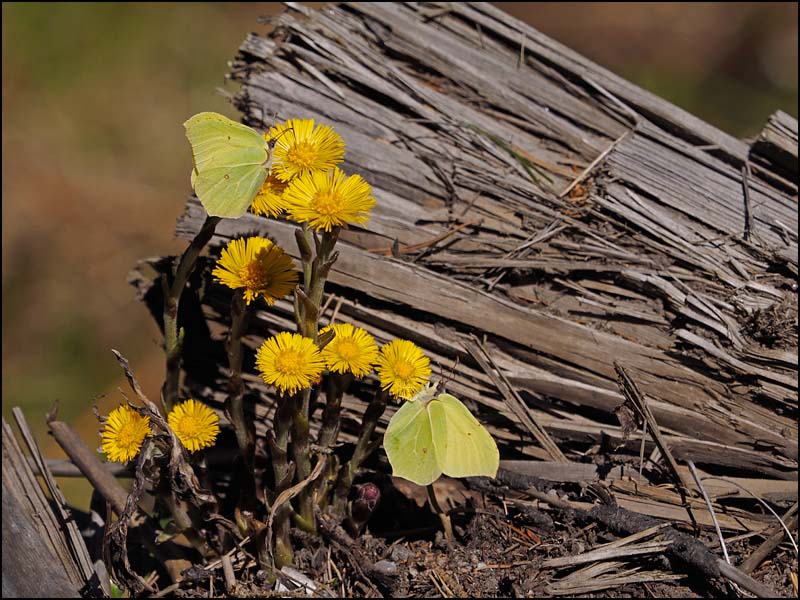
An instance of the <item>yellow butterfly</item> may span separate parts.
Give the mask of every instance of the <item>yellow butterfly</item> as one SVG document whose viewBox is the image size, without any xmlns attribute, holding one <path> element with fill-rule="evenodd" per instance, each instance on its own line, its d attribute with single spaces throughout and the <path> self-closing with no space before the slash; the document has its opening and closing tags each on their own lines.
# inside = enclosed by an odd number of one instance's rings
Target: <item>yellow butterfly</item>
<svg viewBox="0 0 800 600">
<path fill-rule="evenodd" d="M 194 165 L 191 175 L 191 182 L 196 194 L 210 216 L 235 218 L 244 214 L 263 184 L 270 171 L 272 160 L 272 151 L 276 141 L 268 138 L 249 127 L 215 112 L 203 112 L 193 116 L 184 123 L 187 137 L 191 145 Z"/>
<path fill-rule="evenodd" d="M 404 403 L 391 419 L 384 436 L 384 447 L 395 476 L 402 477 L 420 485 L 430 485 L 443 474 L 453 477 L 482 476 L 495 477 L 499 466 L 499 452 L 495 442 L 489 433 L 459 400 L 451 394 L 443 393 L 436 395 L 436 384 L 425 388 L 410 400 Z"/>
</svg>

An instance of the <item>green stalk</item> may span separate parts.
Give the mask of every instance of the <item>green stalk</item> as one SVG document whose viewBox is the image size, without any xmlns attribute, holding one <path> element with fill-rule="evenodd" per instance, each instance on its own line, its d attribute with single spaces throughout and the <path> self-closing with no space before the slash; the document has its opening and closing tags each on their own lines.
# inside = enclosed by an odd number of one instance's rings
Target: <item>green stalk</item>
<svg viewBox="0 0 800 600">
<path fill-rule="evenodd" d="M 353 376 L 350 372 L 344 373 L 335 373 L 331 372 L 328 378 L 328 384 L 326 392 L 326 405 L 323 414 L 322 423 L 317 441 L 318 445 L 324 448 L 332 448 L 335 444 L 337 440 L 340 428 L 340 411 L 342 398 L 345 391 L 353 380 Z"/>
<path fill-rule="evenodd" d="M 239 447 L 245 466 L 245 470 L 248 474 L 252 473 L 254 445 L 254 430 L 247 421 L 244 411 L 244 395 L 245 389 L 242 377 L 242 338 L 246 329 L 249 315 L 243 294 L 239 292 L 234 292 L 231 303 L 231 326 L 226 346 L 228 357 L 230 373 L 227 407 L 229 417 L 234 429 Z"/>
<path fill-rule="evenodd" d="M 348 496 L 357 472 L 361 465 L 371 453 L 376 446 L 371 439 L 380 418 L 383 414 L 387 404 L 388 392 L 379 388 L 366 410 L 363 418 L 362 429 L 352 456 L 349 462 L 342 467 L 336 489 L 334 505 L 338 513 L 343 513 L 345 508 Z"/>
<path fill-rule="evenodd" d="M 274 426 L 275 438 L 273 446 L 279 451 L 279 456 L 273 456 L 273 468 L 276 489 L 283 483 L 287 476 L 289 470 L 288 459 L 288 440 L 293 414 L 292 406 L 293 402 L 293 397 L 284 395 L 280 397 L 278 406 L 275 413 L 274 422 Z"/>
<path fill-rule="evenodd" d="M 338 227 L 329 232 L 323 232 L 319 240 L 305 223 L 296 238 L 303 263 L 304 290 L 295 292 L 300 301 L 295 303 L 298 327 L 301 334 L 318 342 L 318 322 L 321 303 L 328 274 L 337 257 L 333 250 L 340 232 Z M 292 430 L 292 454 L 296 468 L 296 481 L 301 482 L 311 474 L 311 464 L 309 448 L 309 425 L 311 388 L 306 388 L 299 396 L 295 405 Z M 316 533 L 313 502 L 313 493 L 316 486 L 308 486 L 299 494 L 297 522 L 305 529 Z M 317 255 L 311 260 L 311 241 L 313 239 Z"/>
<path fill-rule="evenodd" d="M 335 446 L 340 430 L 340 418 L 341 402 L 345 391 L 353 380 L 353 375 L 349 373 L 335 373 L 331 372 L 327 378 L 326 395 L 326 404 L 323 414 L 321 427 L 317 439 L 317 445 L 325 449 L 331 449 Z M 328 462 L 324 473 L 315 484 L 318 505 L 323 508 L 327 505 L 331 488 L 335 485 L 337 473 L 335 455 L 328 454 L 324 457 Z"/>
<path fill-rule="evenodd" d="M 275 485 L 275 493 L 272 501 L 283 491 L 291 486 L 292 477 L 293 473 L 288 461 L 288 444 L 289 432 L 292 425 L 294 397 L 281 395 L 275 414 L 273 423 L 274 437 L 269 439 Z M 277 509 L 273 521 L 274 543 L 274 556 L 267 559 L 273 561 L 278 568 L 292 563 L 293 555 L 289 533 L 290 526 L 291 506 L 287 503 Z M 266 548 L 266 540 L 263 540 L 263 548 Z"/>
<path fill-rule="evenodd" d="M 161 400 L 165 414 L 171 410 L 178 398 L 181 360 L 184 335 L 184 329 L 178 330 L 177 325 L 180 298 L 199 255 L 212 236 L 216 226 L 220 222 L 220 217 L 207 216 L 203 225 L 181 257 L 171 284 L 168 284 L 166 275 L 162 277 L 162 286 L 164 298 L 164 311 L 163 315 L 166 359 L 166 376 L 162 387 Z"/>
<path fill-rule="evenodd" d="M 309 447 L 309 436 L 310 432 L 309 413 L 308 409 L 311 390 L 307 388 L 295 397 L 296 402 L 292 426 L 292 453 L 296 468 L 296 481 L 300 482 L 308 477 L 311 471 L 311 463 Z M 311 533 L 315 533 L 316 529 L 314 525 L 313 506 L 303 500 L 309 495 L 301 493 L 299 499 L 298 518 L 295 522 Z M 317 459 L 324 460 L 324 456 Z"/>
<path fill-rule="evenodd" d="M 279 530 L 276 526 L 275 533 L 274 560 L 276 569 L 281 569 L 283 566 L 292 565 L 294 555 L 289 536 L 289 520 L 287 517 L 283 522 L 283 524 Z M 291 510 L 287 507 L 282 507 L 278 510 L 285 512 Z"/>
<path fill-rule="evenodd" d="M 303 268 L 303 290 L 310 291 L 312 274 L 312 265 L 313 257 L 311 248 L 312 236 L 312 232 L 307 223 L 303 223 L 300 229 L 295 230 L 295 236 L 299 251 Z"/>
</svg>

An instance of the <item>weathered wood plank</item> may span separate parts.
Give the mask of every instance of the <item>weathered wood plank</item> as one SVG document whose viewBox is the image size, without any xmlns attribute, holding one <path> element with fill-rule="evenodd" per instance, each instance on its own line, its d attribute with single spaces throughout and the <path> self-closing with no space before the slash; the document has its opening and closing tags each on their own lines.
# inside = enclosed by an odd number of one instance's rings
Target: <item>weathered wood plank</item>
<svg viewBox="0 0 800 600">
<path fill-rule="evenodd" d="M 81 597 L 79 591 L 88 584 L 65 539 L 67 534 L 42 490 L 15 438 L 13 431 L 3 418 L 2 455 L 3 536 L 4 554 L 2 579 L 3 597 Z"/>
<path fill-rule="evenodd" d="M 763 490 L 782 490 L 797 477 L 797 427 L 796 304 L 797 246 L 796 187 L 777 166 L 742 142 L 621 79 L 484 3 L 450 3 L 430 19 L 428 3 L 345 3 L 316 12 L 297 5 L 276 20 L 275 34 L 247 36 L 230 74 L 243 88 L 234 100 L 249 124 L 262 127 L 263 115 L 277 111 L 279 118 L 312 117 L 335 126 L 347 142 L 346 171 L 360 173 L 372 184 L 377 203 L 369 224 L 344 231 L 330 280 L 331 312 L 368 330 L 382 343 L 398 336 L 416 341 L 450 378 L 449 385 L 491 429 L 505 457 L 548 459 L 462 345 L 471 333 L 478 336 L 538 422 L 570 458 L 599 446 L 613 448 L 620 460 L 637 460 L 641 438 L 626 438 L 613 411 L 621 404 L 613 362 L 620 361 L 636 378 L 675 457 L 733 474 L 749 473 Z M 208 280 L 209 263 L 195 285 L 203 289 L 202 305 L 181 308 L 210 320 L 215 338 L 187 343 L 187 383 L 193 395 L 223 404 L 225 354 L 221 344 L 228 317 L 229 292 Z M 275 399 L 253 371 L 252 353 L 266 336 L 294 327 L 291 302 L 281 300 L 270 309 L 256 311 L 246 340 L 245 380 L 253 398 L 257 431 L 263 435 Z M 270 236 L 296 257 L 292 224 L 250 216 L 218 225 L 211 252 L 234 237 L 257 233 Z M 343 398 L 343 440 L 352 440 L 375 380 L 372 376 Z M 194 199 L 178 224 L 178 235 L 190 239 L 206 217 Z M 771 337 L 758 330 L 770 310 L 796 320 Z M 653 496 L 636 509 L 658 515 L 672 499 Z M 140 291 L 158 305 L 152 275 L 133 278 Z M 395 259 L 385 256 L 395 241 L 406 250 Z M 614 491 L 634 507 L 633 493 Z"/>
<path fill-rule="evenodd" d="M 772 168 L 784 174 L 794 184 L 796 193 L 798 169 L 798 121 L 783 111 L 776 111 L 769 119 L 765 127 L 755 141 L 751 150 L 751 158 L 764 158 Z"/>
<path fill-rule="evenodd" d="M 509 54 L 515 54 L 524 39 L 526 52 L 538 57 L 565 73 L 578 76 L 586 81 L 593 81 L 629 107 L 668 131 L 702 146 L 711 145 L 724 152 L 731 159 L 741 162 L 745 159 L 748 149 L 746 144 L 659 97 L 638 87 L 525 24 L 507 15 L 489 3 L 464 3 L 457 5 L 456 10 L 474 23 L 480 23 L 482 32 L 492 31 L 503 38 L 513 48 Z"/>
<path fill-rule="evenodd" d="M 78 590 L 64 573 L 62 563 L 55 557 L 50 546 L 43 540 L 31 518 L 30 509 L 26 507 L 13 488 L 6 485 L 6 471 L 11 471 L 14 467 L 3 465 L 2 498 L 2 533 L 4 544 L 8 544 L 4 554 L 2 569 L 2 597 L 7 598 L 80 598 Z"/>
<path fill-rule="evenodd" d="M 370 300 L 395 305 L 399 311 L 406 306 L 437 322 L 457 330 L 472 329 L 512 342 L 522 352 L 545 355 L 566 365 L 578 364 L 605 380 L 608 389 L 615 389 L 613 361 L 617 360 L 636 368 L 644 390 L 663 405 L 659 419 L 677 431 L 714 441 L 741 442 L 750 437 L 782 447 L 786 455 L 797 457 L 796 445 L 774 431 L 775 421 L 764 427 L 760 425 L 765 416 L 743 401 L 729 402 L 726 389 L 714 378 L 676 362 L 664 352 L 562 319 L 518 306 L 454 280 L 446 278 L 418 265 L 371 254 L 351 245 L 340 244 L 340 256 L 331 273 L 330 282 L 346 291 L 344 295 L 359 294 Z M 269 222 L 254 216 L 248 215 L 236 220 L 226 220 L 219 225 L 211 244 L 221 244 L 245 232 L 269 235 L 294 255 L 294 225 L 284 222 Z M 180 235 L 189 238 L 197 231 L 204 218 L 202 208 L 194 201 L 178 227 Z M 787 395 L 795 381 L 762 369 L 749 374 L 760 374 L 787 386 Z M 704 416 L 709 405 L 725 411 L 725 418 L 713 426 L 714 420 Z M 518 377 L 532 366 L 516 363 L 511 374 Z M 614 404 L 605 402 L 593 407 L 612 412 Z M 791 420 L 776 418 L 781 427 L 792 426 Z M 563 397 L 556 388 L 547 390 L 556 397 Z M 681 406 L 676 417 L 671 413 Z M 287 325 L 291 328 L 291 320 L 287 315 Z"/>
</svg>

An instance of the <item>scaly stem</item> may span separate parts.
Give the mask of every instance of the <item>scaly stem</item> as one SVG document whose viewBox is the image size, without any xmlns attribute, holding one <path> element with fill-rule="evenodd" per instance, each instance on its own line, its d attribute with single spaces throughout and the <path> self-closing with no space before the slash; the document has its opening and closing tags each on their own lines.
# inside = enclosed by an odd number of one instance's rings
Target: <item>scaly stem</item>
<svg viewBox="0 0 800 600">
<path fill-rule="evenodd" d="M 331 372 L 327 378 L 326 403 L 322 419 L 322 423 L 316 443 L 324 449 L 332 449 L 336 443 L 340 429 L 340 409 L 344 392 L 349 386 L 353 379 L 353 375 L 349 373 L 337 373 Z M 334 486 L 336 478 L 335 458 L 331 453 L 324 457 L 328 462 L 324 473 L 315 484 L 319 506 L 324 508 L 328 503 L 330 489 Z"/>
<path fill-rule="evenodd" d="M 296 301 L 296 320 L 301 334 L 312 339 L 316 343 L 318 339 L 318 322 L 322 298 L 328 274 L 337 257 L 333 250 L 338 238 L 339 228 L 335 228 L 330 232 L 323 232 L 320 239 L 313 235 L 310 229 L 305 223 L 296 238 L 303 263 L 304 289 L 295 293 L 301 296 L 301 301 Z M 292 432 L 292 454 L 296 468 L 296 482 L 302 481 L 310 475 L 311 467 L 309 448 L 309 426 L 311 389 L 307 388 L 300 394 L 294 408 Z M 317 486 L 308 486 L 298 496 L 298 523 L 312 532 L 316 531 L 313 507 L 313 493 Z M 316 255 L 312 260 L 311 245 L 312 238 L 316 249 Z"/>
<path fill-rule="evenodd" d="M 326 405 L 323 414 L 322 423 L 317 441 L 318 445 L 324 448 L 332 448 L 335 444 L 337 440 L 340 428 L 340 411 L 342 398 L 345 391 L 353 380 L 353 375 L 350 373 L 337 373 L 331 372 L 328 378 L 328 383 L 326 393 Z"/>
<path fill-rule="evenodd" d="M 243 296 L 240 292 L 234 292 L 231 304 L 231 325 L 226 346 L 230 370 L 229 391 L 227 406 L 228 414 L 234 429 L 246 472 L 251 475 L 253 466 L 254 438 L 253 428 L 247 421 L 244 410 L 244 384 L 241 376 L 242 370 L 242 338 L 246 329 L 249 314 L 247 310 L 247 305 Z"/>
<path fill-rule="evenodd" d="M 336 490 L 335 507 L 338 513 L 343 513 L 346 502 L 356 474 L 360 466 L 374 449 L 375 445 L 371 443 L 371 438 L 379 420 L 386 408 L 388 394 L 385 390 L 379 389 L 366 409 L 363 419 L 361 432 L 352 456 L 349 462 L 341 468 Z"/>
<path fill-rule="evenodd" d="M 281 569 L 283 566 L 292 565 L 293 561 L 293 551 L 289 536 L 289 521 L 287 517 L 283 522 L 279 529 L 276 524 L 275 534 L 274 559 L 276 569 Z M 289 507 L 282 507 L 278 511 L 288 511 Z"/>
<path fill-rule="evenodd" d="M 296 468 L 296 481 L 301 481 L 307 478 L 311 471 L 311 464 L 309 448 L 309 437 L 310 429 L 308 409 L 311 389 L 307 388 L 295 397 L 296 401 L 292 425 L 292 453 Z M 311 533 L 315 533 L 316 529 L 314 525 L 313 506 L 305 499 L 311 497 L 307 494 L 300 493 L 298 519 L 296 522 Z M 321 456 L 318 460 L 325 460 Z"/>
<path fill-rule="evenodd" d="M 208 216 L 202 227 L 183 254 L 180 259 L 172 282 L 168 284 L 166 276 L 162 277 L 162 284 L 164 299 L 164 311 L 163 315 L 166 359 L 166 374 L 164 383 L 162 387 L 161 399 L 165 413 L 171 410 L 178 398 L 181 359 L 184 335 L 183 329 L 178 330 L 177 324 L 180 298 L 200 253 L 212 236 L 216 226 L 221 218 Z"/>
<path fill-rule="evenodd" d="M 275 413 L 273 425 L 274 429 L 275 437 L 272 441 L 272 445 L 271 452 L 276 491 L 284 484 L 289 472 L 288 455 L 288 439 L 292 421 L 293 413 L 292 405 L 294 401 L 291 396 L 281 396 Z"/>
<path fill-rule="evenodd" d="M 269 439 L 275 485 L 275 493 L 272 501 L 283 491 L 291 486 L 292 473 L 288 460 L 288 443 L 289 433 L 292 423 L 294 398 L 290 396 L 280 396 L 273 423 L 274 437 Z M 266 557 L 278 567 L 292 563 L 292 549 L 289 536 L 291 507 L 287 502 L 276 511 L 273 523 L 274 541 L 274 557 Z M 266 539 L 262 544 L 266 548 Z"/>
<path fill-rule="evenodd" d="M 300 229 L 295 231 L 295 235 L 299 250 L 303 267 L 303 283 L 304 289 L 307 293 L 311 289 L 313 256 L 311 247 L 313 234 L 307 223 L 303 223 Z"/>
</svg>

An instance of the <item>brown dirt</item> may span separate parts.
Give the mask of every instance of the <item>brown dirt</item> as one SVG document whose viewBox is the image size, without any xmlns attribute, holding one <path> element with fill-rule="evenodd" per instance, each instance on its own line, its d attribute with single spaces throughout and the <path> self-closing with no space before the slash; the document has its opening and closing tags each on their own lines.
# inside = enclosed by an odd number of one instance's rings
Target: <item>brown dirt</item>
<svg viewBox="0 0 800 600">
<path fill-rule="evenodd" d="M 548 587 L 584 565 L 556 569 L 543 567 L 543 562 L 550 558 L 579 555 L 618 538 L 597 523 L 584 524 L 542 505 L 541 509 L 521 512 L 499 498 L 484 497 L 467 491 L 468 499 L 451 512 L 458 543 L 449 549 L 444 540 L 437 520 L 430 510 L 399 490 L 412 487 L 384 482 L 382 506 L 374 514 L 366 532 L 348 546 L 335 542 L 324 545 L 307 536 L 296 535 L 298 569 L 316 583 L 319 594 L 334 597 L 533 597 L 553 596 Z M 725 583 L 678 570 L 662 553 L 629 558 L 610 572 L 635 569 L 685 575 L 680 580 L 639 583 L 611 587 L 581 596 L 614 598 L 637 597 L 718 597 L 731 595 Z M 753 577 L 786 598 L 795 595 L 789 573 L 797 572 L 797 561 L 788 545 L 783 545 L 753 573 Z M 238 585 L 232 598 L 276 595 L 267 573 L 254 568 L 237 572 Z M 728 547 L 733 564 L 741 563 L 763 540 L 757 536 L 735 543 Z M 195 586 L 176 592 L 182 597 L 209 597 L 209 577 L 206 573 Z M 220 593 L 223 578 L 221 569 L 215 572 L 216 593 Z M 441 487 L 459 488 L 460 484 L 444 480 Z M 706 535 L 702 540 L 708 544 L 712 539 Z"/>
</svg>

